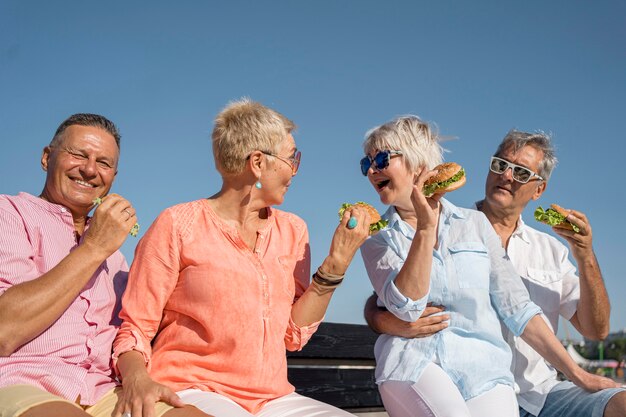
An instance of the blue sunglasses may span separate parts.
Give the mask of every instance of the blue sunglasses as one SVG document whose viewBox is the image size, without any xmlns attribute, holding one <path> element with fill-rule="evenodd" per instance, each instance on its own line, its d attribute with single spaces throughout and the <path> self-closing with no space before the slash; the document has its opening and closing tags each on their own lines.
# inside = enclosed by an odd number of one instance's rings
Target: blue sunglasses
<svg viewBox="0 0 626 417">
<path fill-rule="evenodd" d="M 383 151 L 379 151 L 373 158 L 368 155 L 361 159 L 360 162 L 361 171 L 364 176 L 366 176 L 371 166 L 376 170 L 381 170 L 386 168 L 389 166 L 389 162 L 392 157 L 398 155 L 402 155 L 402 152 L 393 150 L 385 150 Z"/>
</svg>

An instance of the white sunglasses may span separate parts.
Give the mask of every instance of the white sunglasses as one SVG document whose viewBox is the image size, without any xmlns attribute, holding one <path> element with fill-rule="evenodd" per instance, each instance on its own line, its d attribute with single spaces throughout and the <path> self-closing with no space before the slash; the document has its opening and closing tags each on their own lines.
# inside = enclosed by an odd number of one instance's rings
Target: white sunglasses
<svg viewBox="0 0 626 417">
<path fill-rule="evenodd" d="M 541 180 L 545 179 L 539 175 L 531 170 L 525 167 L 511 163 L 511 162 L 492 155 L 490 165 L 490 171 L 500 175 L 504 174 L 510 167 L 512 170 L 512 176 L 514 180 L 518 182 L 523 184 L 528 183 L 531 179 L 535 177 Z"/>
</svg>

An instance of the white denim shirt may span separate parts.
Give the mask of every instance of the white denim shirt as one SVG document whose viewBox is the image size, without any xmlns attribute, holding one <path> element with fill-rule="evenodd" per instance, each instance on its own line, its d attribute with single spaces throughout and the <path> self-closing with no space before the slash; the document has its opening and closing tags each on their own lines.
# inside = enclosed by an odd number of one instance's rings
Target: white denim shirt
<svg viewBox="0 0 626 417">
<path fill-rule="evenodd" d="M 529 292 L 531 300 L 542 308 L 544 320 L 555 334 L 558 329 L 559 314 L 568 320 L 575 314 L 580 296 L 579 280 L 575 266 L 569 261 L 569 249 L 554 237 L 539 231 L 525 224 L 520 217 L 517 227 L 510 239 L 507 251 L 508 255 Z M 515 379 L 515 384 L 519 405 L 534 416 L 539 414 L 551 389 L 558 383 L 556 370 L 540 355 L 520 338 L 505 330 L 505 337 L 513 349 L 512 369 Z"/>
<path fill-rule="evenodd" d="M 404 381 L 417 381 L 426 365 L 433 361 L 437 362 L 455 383 L 466 400 L 481 394 L 500 384 L 514 386 L 511 371 L 511 351 L 501 333 L 500 319 L 516 334 L 520 335 L 531 318 L 542 310 L 530 301 L 528 293 L 507 257 L 499 238 L 484 215 L 478 211 L 458 208 L 443 198 L 438 233 L 439 248 L 433 251 L 430 288 L 428 294 L 419 300 L 412 300 L 402 294 L 395 285 L 394 280 L 405 262 L 415 231 L 399 217 L 394 207 L 389 208 L 382 218 L 389 221 L 388 227 L 368 239 L 360 249 L 367 271 L 380 300 L 386 308 L 402 320 L 413 321 L 420 317 L 429 302 L 446 306 L 450 319 L 448 327 L 430 337 L 409 339 L 388 335 L 380 335 L 374 348 L 377 362 L 376 375 L 378 384 L 389 380 Z"/>
</svg>

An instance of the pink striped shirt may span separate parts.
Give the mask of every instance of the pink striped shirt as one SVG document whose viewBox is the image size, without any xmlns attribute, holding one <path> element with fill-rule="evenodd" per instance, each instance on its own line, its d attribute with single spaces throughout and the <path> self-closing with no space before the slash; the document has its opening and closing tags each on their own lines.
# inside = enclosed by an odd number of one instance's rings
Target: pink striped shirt
<svg viewBox="0 0 626 417">
<path fill-rule="evenodd" d="M 30 384 L 72 401 L 80 397 L 80 404 L 92 405 L 109 390 L 117 385 L 112 370 L 111 355 L 112 343 L 119 325 L 117 315 L 120 297 L 126 283 L 128 267 L 122 254 L 118 250 L 101 265 L 76 299 L 59 319 L 40 335 L 20 347 L 8 357 L 0 357 L 0 387 L 18 384 Z M 77 246 L 72 215 L 67 208 L 46 201 L 26 193 L 21 193 L 17 196 L 0 195 L 0 297 L 10 286 L 36 279 L 54 267 Z"/>
</svg>

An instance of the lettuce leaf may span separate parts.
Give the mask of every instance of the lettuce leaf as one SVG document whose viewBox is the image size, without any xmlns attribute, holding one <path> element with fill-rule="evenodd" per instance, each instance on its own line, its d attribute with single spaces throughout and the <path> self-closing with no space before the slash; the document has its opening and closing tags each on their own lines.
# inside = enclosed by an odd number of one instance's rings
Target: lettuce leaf
<svg viewBox="0 0 626 417">
<path fill-rule="evenodd" d="M 569 222 L 566 217 L 551 208 L 545 210 L 540 206 L 535 210 L 534 215 L 535 219 L 540 222 L 545 223 L 551 226 L 555 226 L 564 223 L 570 223 L 576 233 L 580 232 L 579 227 Z"/>
</svg>

